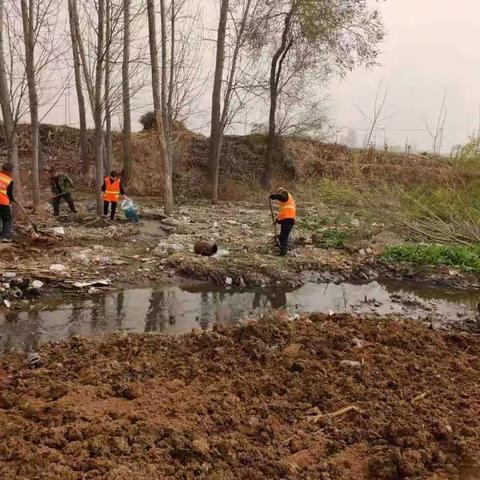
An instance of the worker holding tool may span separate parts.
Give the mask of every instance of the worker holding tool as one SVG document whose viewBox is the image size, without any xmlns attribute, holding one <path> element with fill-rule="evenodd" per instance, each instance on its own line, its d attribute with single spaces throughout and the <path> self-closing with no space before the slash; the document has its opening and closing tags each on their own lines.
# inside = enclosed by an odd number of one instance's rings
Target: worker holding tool
<svg viewBox="0 0 480 480">
<path fill-rule="evenodd" d="M 62 198 L 66 201 L 72 213 L 77 213 L 71 194 L 74 185 L 73 181 L 65 174 L 59 173 L 51 168 L 47 170 L 50 180 L 51 190 L 54 195 L 52 198 L 52 203 L 54 212 L 54 216 L 59 216 L 60 204 Z"/>
<path fill-rule="evenodd" d="M 291 194 L 284 188 L 280 187 L 277 192 L 269 195 L 269 201 L 275 200 L 279 202 L 279 211 L 277 217 L 274 217 L 274 226 L 277 222 L 281 227 L 280 234 L 278 238 L 278 242 L 280 249 L 280 255 L 283 256 L 287 255 L 289 238 L 296 221 L 296 204 Z"/>
<path fill-rule="evenodd" d="M 104 182 L 102 186 L 103 197 L 104 201 L 104 216 L 108 215 L 109 206 L 111 206 L 110 211 L 110 218 L 113 222 L 115 216 L 117 204 L 121 196 L 126 199 L 125 191 L 121 179 L 119 175 L 116 171 L 112 170 L 110 173 L 110 176 L 105 177 Z"/>
<path fill-rule="evenodd" d="M 13 189 L 13 181 L 12 177 L 13 167 L 12 163 L 5 163 L 0 172 L 0 218 L 2 225 L 2 229 L 0 235 L 1 242 L 11 242 L 12 228 L 12 224 L 11 203 L 14 202 Z"/>
</svg>

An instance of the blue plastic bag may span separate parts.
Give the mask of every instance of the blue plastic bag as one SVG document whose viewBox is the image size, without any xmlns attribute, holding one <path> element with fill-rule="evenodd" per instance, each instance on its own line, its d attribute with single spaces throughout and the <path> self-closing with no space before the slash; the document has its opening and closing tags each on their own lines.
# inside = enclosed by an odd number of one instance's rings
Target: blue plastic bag
<svg viewBox="0 0 480 480">
<path fill-rule="evenodd" d="M 133 223 L 139 223 L 139 217 L 138 213 L 137 208 L 132 199 L 128 198 L 126 198 L 122 201 L 121 205 L 121 209 L 124 211 L 125 217 L 127 220 Z"/>
</svg>

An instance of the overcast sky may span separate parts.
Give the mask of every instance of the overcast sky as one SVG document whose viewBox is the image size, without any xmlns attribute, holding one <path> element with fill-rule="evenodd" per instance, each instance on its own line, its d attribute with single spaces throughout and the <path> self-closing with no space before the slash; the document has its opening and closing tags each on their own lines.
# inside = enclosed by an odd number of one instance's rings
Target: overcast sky
<svg viewBox="0 0 480 480">
<path fill-rule="evenodd" d="M 386 0 L 381 7 L 387 31 L 387 37 L 382 47 L 381 66 L 369 71 L 359 70 L 350 74 L 344 82 L 335 82 L 331 89 L 332 112 L 339 126 L 360 129 L 367 128 L 366 122 L 357 108 L 371 112 L 378 84 L 388 87 L 388 96 L 384 111 L 385 115 L 394 115 L 384 124 L 388 144 L 404 145 L 407 138 L 418 149 L 431 149 L 432 141 L 427 131 L 414 131 L 425 129 L 425 121 L 434 126 L 439 111 L 444 89 L 447 89 L 447 115 L 444 138 L 444 151 L 449 151 L 452 145 L 465 142 L 472 131 L 478 129 L 480 110 L 480 43 L 478 37 L 480 21 L 480 0 Z M 377 134 L 379 143 L 383 143 L 383 130 Z M 357 131 L 357 136 L 360 143 L 365 132 Z"/>
<path fill-rule="evenodd" d="M 444 137 L 443 150 L 448 152 L 453 145 L 467 141 L 468 137 L 480 124 L 480 43 L 478 37 L 480 18 L 480 0 L 383 0 L 379 2 L 388 35 L 381 47 L 380 65 L 370 70 L 361 69 L 351 73 L 345 80 L 333 79 L 329 87 L 330 113 L 337 126 L 344 129 L 339 136 L 340 141 L 349 128 L 356 130 L 359 145 L 363 142 L 368 123 L 359 111 L 371 112 L 376 92 L 379 84 L 388 89 L 388 95 L 383 114 L 389 117 L 377 132 L 376 139 L 380 146 L 386 140 L 389 145 L 405 145 L 407 140 L 416 150 L 431 149 L 432 141 L 426 129 L 425 122 L 433 126 L 436 122 L 444 90 L 447 89 L 447 117 Z M 64 123 L 66 116 L 72 125 L 77 121 L 74 94 L 72 90 L 69 101 L 71 113 L 65 114 L 65 101 L 53 110 L 46 120 L 55 123 Z M 216 24 L 218 0 L 198 0 L 203 12 L 204 24 L 207 28 Z M 208 131 L 208 105 L 211 93 L 207 90 L 203 104 L 203 112 L 194 123 L 204 131 Z M 143 111 L 142 107 L 150 102 L 150 94 L 146 93 L 135 100 L 134 105 L 141 108 L 134 113 L 134 128 L 138 129 L 140 125 L 136 121 Z M 205 61 L 213 63 L 213 42 L 206 42 L 205 47 Z M 206 36 L 214 37 L 214 32 L 209 31 Z"/>
</svg>

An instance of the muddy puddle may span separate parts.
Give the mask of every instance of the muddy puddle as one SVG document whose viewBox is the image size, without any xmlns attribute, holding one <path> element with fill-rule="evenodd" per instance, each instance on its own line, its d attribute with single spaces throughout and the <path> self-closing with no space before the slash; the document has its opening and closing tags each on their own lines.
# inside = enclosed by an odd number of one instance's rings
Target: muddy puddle
<svg viewBox="0 0 480 480">
<path fill-rule="evenodd" d="M 292 315 L 303 312 L 347 313 L 374 313 L 380 315 L 394 314 L 429 322 L 436 328 L 476 329 L 480 297 L 480 292 L 428 287 L 394 282 L 375 282 L 361 284 L 345 283 L 339 284 L 309 282 L 297 290 L 261 289 L 246 291 L 225 290 L 211 286 L 167 287 L 130 289 L 103 296 L 95 296 L 86 301 L 69 301 L 52 298 L 31 303 L 24 309 L 0 311 L 0 354 L 13 348 L 25 351 L 33 351 L 41 344 L 48 341 L 59 341 L 73 335 L 96 337 L 108 332 L 122 330 L 136 332 L 161 332 L 175 335 L 188 332 L 195 328 L 207 329 L 216 324 L 233 324 L 271 308 L 286 308 Z"/>
</svg>

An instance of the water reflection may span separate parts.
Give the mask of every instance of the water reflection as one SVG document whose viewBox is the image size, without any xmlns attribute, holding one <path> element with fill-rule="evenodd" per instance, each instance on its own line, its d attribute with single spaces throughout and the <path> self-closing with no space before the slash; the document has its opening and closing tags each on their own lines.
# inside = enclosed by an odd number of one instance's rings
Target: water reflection
<svg viewBox="0 0 480 480">
<path fill-rule="evenodd" d="M 104 296 L 95 296 L 87 301 L 64 304 L 61 299 L 46 299 L 38 303 L 29 305 L 27 310 L 10 310 L 0 313 L 0 354 L 12 348 L 30 351 L 37 349 L 40 344 L 47 341 L 57 341 L 73 335 L 98 336 L 104 333 L 123 329 L 138 332 L 162 332 L 172 334 L 182 334 L 194 328 L 208 329 L 217 323 L 232 324 L 256 312 L 272 308 L 286 308 L 292 311 L 376 312 L 382 315 L 391 313 L 408 315 L 413 318 L 423 318 L 437 314 L 454 319 L 467 316 L 473 317 L 476 312 L 480 294 L 448 289 L 427 289 L 422 287 L 389 282 L 384 284 L 373 282 L 366 284 L 351 284 L 309 283 L 297 290 L 291 292 L 278 289 L 260 289 L 252 291 L 239 291 L 201 286 L 186 288 L 175 287 L 131 289 Z M 408 305 L 399 301 L 399 297 L 408 297 Z"/>
</svg>

